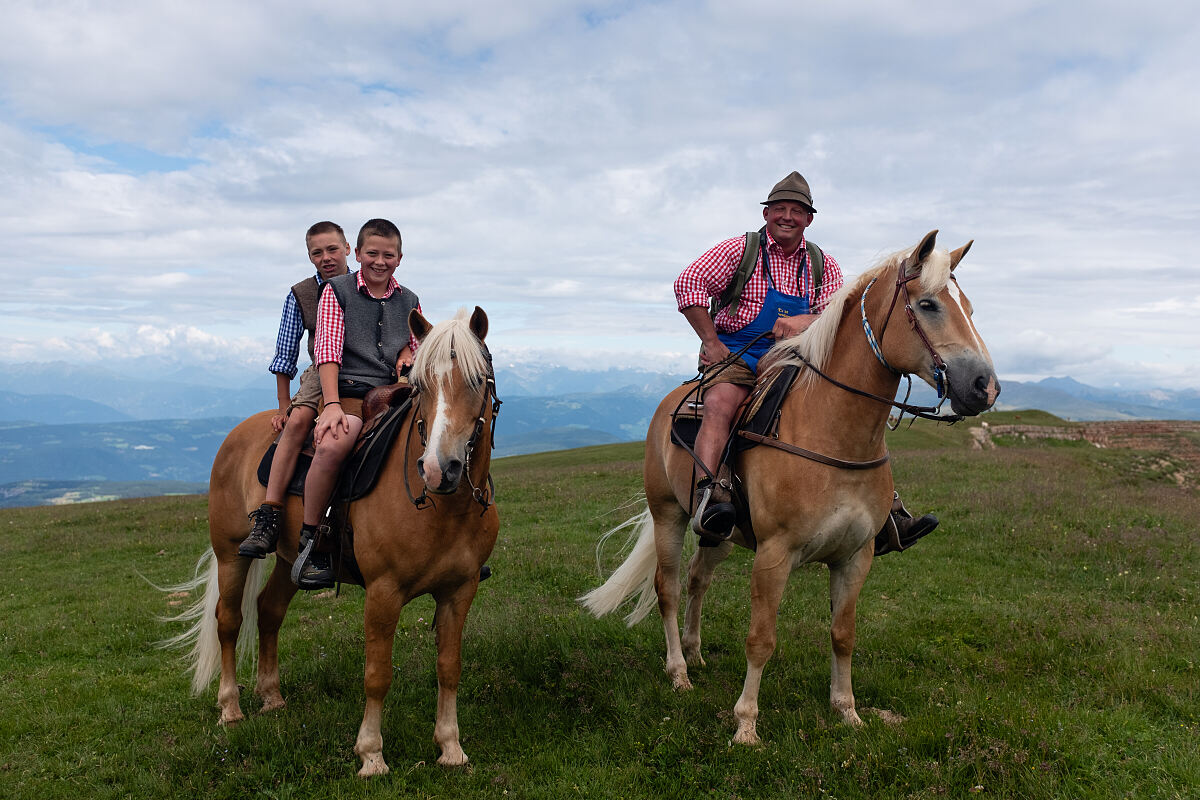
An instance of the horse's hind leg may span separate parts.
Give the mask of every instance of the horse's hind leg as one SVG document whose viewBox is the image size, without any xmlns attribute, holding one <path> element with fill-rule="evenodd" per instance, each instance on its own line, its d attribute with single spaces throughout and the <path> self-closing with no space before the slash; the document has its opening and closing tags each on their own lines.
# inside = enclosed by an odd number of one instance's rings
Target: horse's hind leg
<svg viewBox="0 0 1200 800">
<path fill-rule="evenodd" d="M 856 603 L 874 558 L 870 541 L 846 563 L 830 568 L 831 626 L 831 643 L 832 647 L 830 700 L 832 708 L 841 715 L 844 722 L 857 726 L 863 724 L 856 710 L 851 678 L 851 666 L 856 634 Z"/>
<path fill-rule="evenodd" d="M 298 588 L 290 581 L 290 565 L 277 557 L 273 571 L 257 600 L 259 619 L 259 654 L 256 686 L 255 690 L 263 702 L 262 711 L 272 711 L 286 706 L 280 690 L 278 651 L 278 634 L 288 607 Z"/>
<path fill-rule="evenodd" d="M 686 515 L 680 507 L 672 502 L 668 508 L 651 509 L 654 527 L 657 563 L 654 582 L 666 643 L 666 671 L 676 689 L 693 689 L 687 673 L 687 663 L 684 656 L 680 637 L 678 617 L 680 592 L 680 570 L 684 531 L 687 521 Z"/>
<path fill-rule="evenodd" d="M 354 750 L 363 762 L 357 775 L 364 777 L 387 774 L 389 769 L 382 755 L 383 742 L 381 728 L 383 703 L 392 681 L 392 654 L 396 628 L 400 612 L 406 600 L 392 587 L 382 585 L 384 581 L 376 581 L 367 587 L 364 616 L 365 654 L 365 672 L 364 683 L 366 699 L 363 719 L 358 733 Z"/>
<path fill-rule="evenodd" d="M 477 581 L 462 586 L 447 598 L 438 598 L 435 621 L 436 626 L 438 696 L 435 722 L 434 739 L 441 751 L 438 763 L 444 766 L 463 766 L 469 761 L 460 744 L 457 714 L 457 692 L 461 675 L 461 655 L 462 635 L 467 614 L 477 589 Z"/>
<path fill-rule="evenodd" d="M 236 674 L 236 645 L 242 622 L 242 597 L 250 564 L 249 559 L 218 555 L 218 571 L 217 575 L 219 598 L 216 606 L 217 634 L 221 652 L 221 673 L 217 697 L 220 713 L 219 722 L 223 725 L 232 725 L 244 719 L 239 702 L 239 691 Z"/>
<path fill-rule="evenodd" d="M 689 564 L 687 600 L 685 606 L 685 624 L 682 640 L 682 648 L 687 664 L 694 666 L 705 666 L 701 651 L 701 619 L 703 599 L 712 581 L 717 565 L 727 557 L 733 548 L 732 542 L 725 542 L 715 547 L 698 547 Z"/>
</svg>

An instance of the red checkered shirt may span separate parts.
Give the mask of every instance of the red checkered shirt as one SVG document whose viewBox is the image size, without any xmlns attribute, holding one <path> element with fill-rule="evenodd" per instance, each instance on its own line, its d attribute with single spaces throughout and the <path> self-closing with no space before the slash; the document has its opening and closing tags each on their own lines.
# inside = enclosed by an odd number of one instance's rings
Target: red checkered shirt
<svg viewBox="0 0 1200 800">
<path fill-rule="evenodd" d="M 319 304 L 316 324 L 315 361 L 317 365 L 333 362 L 341 365 L 345 334 L 345 323 L 344 312 L 338 302 L 334 291 L 330 290 L 322 292 Z M 388 289 L 381 299 L 389 299 L 396 290 L 404 291 L 393 276 L 389 281 Z M 365 290 L 365 283 L 361 271 L 355 272 L 357 287 L 360 291 Z M 416 353 L 419 343 L 410 331 L 409 346 L 412 352 Z M 421 311 L 418 303 L 417 310 Z"/>
<path fill-rule="evenodd" d="M 743 235 L 723 241 L 705 253 L 682 272 L 673 285 L 680 311 L 693 306 L 707 307 L 711 299 L 719 297 L 729 284 L 741 261 L 747 238 Z M 825 256 L 822 285 L 813 297 L 813 274 L 807 267 L 807 250 L 805 241 L 790 255 L 786 255 L 768 232 L 767 237 L 771 274 L 776 290 L 788 295 L 809 297 L 812 313 L 820 314 L 825 308 L 830 298 L 843 285 L 843 275 L 835 259 L 826 252 Z M 715 319 L 715 327 L 720 332 L 734 332 L 749 324 L 761 311 L 768 287 L 760 252 L 754 271 L 743 289 L 736 317 L 730 315 L 730 307 L 720 310 Z"/>
</svg>

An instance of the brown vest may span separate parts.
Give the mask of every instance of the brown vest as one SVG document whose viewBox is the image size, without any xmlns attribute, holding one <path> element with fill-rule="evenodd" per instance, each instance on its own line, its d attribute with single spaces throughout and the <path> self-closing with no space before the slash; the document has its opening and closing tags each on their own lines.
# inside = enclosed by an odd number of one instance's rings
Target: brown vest
<svg viewBox="0 0 1200 800">
<path fill-rule="evenodd" d="M 291 287 L 291 292 L 295 299 L 301 315 L 303 327 L 307 332 L 307 345 L 310 359 L 315 365 L 315 331 L 320 294 L 325 284 L 319 284 L 316 277 L 312 276 L 301 281 Z"/>
</svg>

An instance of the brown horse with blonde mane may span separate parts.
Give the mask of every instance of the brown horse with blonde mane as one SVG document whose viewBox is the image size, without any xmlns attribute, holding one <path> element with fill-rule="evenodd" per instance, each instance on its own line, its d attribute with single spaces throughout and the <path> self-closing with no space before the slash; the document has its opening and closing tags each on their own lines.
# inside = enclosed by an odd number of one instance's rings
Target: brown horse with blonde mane
<svg viewBox="0 0 1200 800">
<path fill-rule="evenodd" d="M 702 600 L 718 565 L 736 544 L 755 550 L 751 579 L 751 621 L 745 649 L 748 665 L 742 694 L 735 704 L 736 743 L 757 744 L 758 693 L 763 670 L 776 645 L 776 617 L 789 574 L 801 564 L 819 561 L 829 566 L 832 619 L 831 704 L 845 722 L 860 726 L 851 683 L 851 659 L 855 644 L 856 602 L 874 557 L 873 541 L 888 517 L 894 495 L 884 433 L 902 374 L 914 374 L 945 392 L 956 415 L 978 415 L 993 404 L 1000 388 L 988 352 L 971 319 L 972 307 L 952 274 L 971 244 L 950 252 L 935 249 L 935 230 L 912 249 L 893 254 L 837 293 L 819 319 L 804 334 L 776 343 L 760 367 L 760 388 L 788 365 L 802 370 L 781 405 L 776 439 L 740 452 L 734 463 L 749 511 L 727 543 L 698 548 L 689 565 L 684 634 L 678 624 L 681 556 L 692 494 L 693 458 L 671 440 L 672 418 L 696 384 L 685 384 L 664 398 L 648 430 L 644 469 L 647 510 L 605 535 L 632 528 L 638 534 L 630 554 L 605 584 L 580 599 L 596 617 L 612 611 L 637 592 L 640 600 L 626 618 L 630 626 L 645 617 L 657 598 L 667 645 L 666 670 L 676 689 L 691 689 L 687 665 L 702 666 L 700 630 Z M 909 320 L 890 320 L 902 307 Z"/>
<path fill-rule="evenodd" d="M 478 306 L 468 320 L 465 309 L 453 319 L 433 326 L 415 309 L 410 315 L 409 327 L 421 342 L 410 377 L 415 397 L 407 420 L 390 450 L 374 491 L 348 505 L 348 520 L 354 536 L 353 552 L 365 586 L 365 710 L 354 750 L 362 760 L 361 777 L 387 773 L 380 725 L 384 699 L 391 685 L 393 641 L 401 608 L 414 597 L 429 593 L 435 600 L 438 693 L 434 737 L 443 765 L 463 765 L 468 760 L 459 742 L 456 699 L 461 670 L 461 641 L 466 616 L 477 591 L 481 569 L 495 545 L 499 524 L 489 479 L 493 422 L 498 407 L 490 356 L 483 343 L 489 323 Z M 289 575 L 296 558 L 302 509 L 300 497 L 289 497 L 273 570 L 256 599 L 267 561 L 238 557 L 237 549 L 245 534 L 247 514 L 263 502 L 264 490 L 257 477 L 258 463 L 274 437 L 268 411 L 245 420 L 229 434 L 214 460 L 209 495 L 210 550 L 201 558 L 191 589 L 204 589 L 200 600 L 179 618 L 194 621 L 191 629 L 167 643 L 188 646 L 193 693 L 201 693 L 219 669 L 218 703 L 222 725 L 243 720 L 236 677 L 237 660 L 253 653 L 253 640 L 247 631 L 257 618 L 259 637 L 256 691 L 266 712 L 283 706 L 278 663 L 278 632 L 296 588 Z M 345 571 L 340 580 L 355 581 Z"/>
</svg>

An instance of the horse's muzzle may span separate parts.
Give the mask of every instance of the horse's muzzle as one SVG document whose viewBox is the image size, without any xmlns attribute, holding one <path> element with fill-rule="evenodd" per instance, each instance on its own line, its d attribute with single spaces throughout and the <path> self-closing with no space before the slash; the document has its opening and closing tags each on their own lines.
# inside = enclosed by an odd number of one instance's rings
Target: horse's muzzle
<svg viewBox="0 0 1200 800">
<path fill-rule="evenodd" d="M 448 459 L 444 466 L 437 462 L 430 465 L 430 469 L 426 470 L 425 457 L 418 458 L 417 465 L 418 472 L 430 492 L 437 494 L 450 494 L 457 490 L 462 478 L 464 470 L 464 465 L 462 460 L 456 458 Z"/>
<path fill-rule="evenodd" d="M 964 359 L 959 362 L 948 364 L 947 390 L 953 412 L 963 416 L 973 416 L 985 411 L 993 406 L 1001 390 L 1000 384 L 991 365 L 979 359 Z"/>
</svg>

